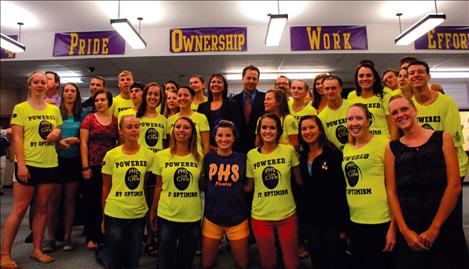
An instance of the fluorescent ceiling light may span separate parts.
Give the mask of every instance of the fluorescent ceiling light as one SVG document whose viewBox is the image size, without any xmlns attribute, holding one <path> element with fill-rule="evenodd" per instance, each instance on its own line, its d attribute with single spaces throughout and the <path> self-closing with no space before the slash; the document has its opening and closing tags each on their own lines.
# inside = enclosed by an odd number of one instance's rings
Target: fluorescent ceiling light
<svg viewBox="0 0 469 269">
<path fill-rule="evenodd" d="M 312 79 L 320 73 L 289 73 L 285 75 L 291 80 L 294 79 Z M 263 81 L 264 80 L 274 80 L 276 79 L 281 75 L 286 73 L 281 72 L 277 73 L 266 73 L 262 72 L 260 76 L 259 80 Z M 234 81 L 239 80 L 238 81 L 242 79 L 242 73 L 229 73 L 231 74 L 226 74 L 226 79 L 231 81 L 236 80 Z"/>
<path fill-rule="evenodd" d="M 285 27 L 288 19 L 288 14 L 267 14 L 270 18 L 267 30 L 267 32 L 265 40 L 265 45 L 268 46 L 278 46 Z"/>
<path fill-rule="evenodd" d="M 431 77 L 434 78 L 448 78 L 446 79 L 455 78 L 469 78 L 469 72 L 431 72 Z"/>
<path fill-rule="evenodd" d="M 24 45 L 2 33 L 1 34 L 0 33 L 1 37 L 0 47 L 14 53 L 17 53 L 24 52 L 26 48 L 25 47 Z"/>
<path fill-rule="evenodd" d="M 164 5 L 170 5 L 174 1 L 170 1 L 162 3 L 164 1 L 135 1 L 121 1 L 117 6 L 115 1 L 88 1 L 93 4 L 97 11 L 101 12 L 107 19 L 115 18 L 119 11 L 119 4 L 120 6 L 120 14 L 119 18 L 134 18 L 141 17 L 145 18 L 145 24 L 153 24 L 164 19 L 170 12 L 166 12 Z"/>
<path fill-rule="evenodd" d="M 63 70 L 64 68 L 61 68 L 62 70 L 50 70 L 56 72 L 61 78 L 64 77 L 81 77 L 82 75 L 83 74 L 79 71 L 75 71 Z M 44 69 L 44 66 L 42 66 L 42 69 Z"/>
<path fill-rule="evenodd" d="M 261 70 L 261 73 L 325 73 L 330 72 L 330 69 L 326 67 L 320 68 L 304 68 L 280 69 L 272 68 L 264 67 L 266 68 L 261 67 L 257 67 Z M 243 68 L 234 68 L 225 72 L 229 74 L 232 73 L 242 73 Z"/>
<path fill-rule="evenodd" d="M 434 72 L 467 72 L 465 71 L 469 72 L 469 68 L 463 67 L 434 67 L 436 68 L 431 68 L 430 71 L 431 75 Z"/>
<path fill-rule="evenodd" d="M 395 14 L 398 13 L 404 13 L 402 19 L 407 20 L 415 20 L 424 16 L 429 13 L 433 12 L 433 6 L 428 3 L 430 1 L 410 1 L 406 0 L 405 2 L 401 0 L 402 1 L 379 1 L 378 7 L 376 13 L 380 15 L 384 19 L 390 22 L 394 21 L 396 17 Z M 369 1 L 361 1 L 358 5 L 363 5 L 363 8 L 369 7 L 370 3 Z M 439 1 L 439 6 L 443 6 L 447 4 L 443 1 Z"/>
<path fill-rule="evenodd" d="M 83 82 L 80 77 L 62 77 L 60 78 L 61 82 L 62 83 L 83 83 Z"/>
<path fill-rule="evenodd" d="M 395 45 L 408 45 L 437 26 L 444 22 L 446 18 L 446 14 L 429 14 L 418 21 L 395 38 Z"/>
<path fill-rule="evenodd" d="M 313 8 L 316 3 L 312 1 L 280 1 L 280 4 L 276 1 L 236 1 L 238 5 L 238 9 L 239 13 L 250 21 L 254 21 L 258 22 L 267 23 L 267 19 L 264 14 L 270 14 L 278 13 L 279 7 L 281 8 L 282 12 L 288 14 L 290 19 L 297 17 L 302 14 L 306 14 Z"/>
<path fill-rule="evenodd" d="M 111 19 L 110 22 L 113 27 L 129 44 L 133 49 L 141 49 L 145 48 L 147 44 L 146 43 L 140 35 L 125 17 L 121 19 Z"/>
</svg>

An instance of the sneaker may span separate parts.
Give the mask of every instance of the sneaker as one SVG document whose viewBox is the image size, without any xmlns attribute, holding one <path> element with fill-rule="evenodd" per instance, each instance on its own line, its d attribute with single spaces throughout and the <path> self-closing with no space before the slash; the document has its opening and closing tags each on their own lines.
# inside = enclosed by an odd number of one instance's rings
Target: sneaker
<svg viewBox="0 0 469 269">
<path fill-rule="evenodd" d="M 70 251 L 74 250 L 74 246 L 71 241 L 70 239 L 68 239 L 64 240 L 63 252 L 64 251 Z"/>
<path fill-rule="evenodd" d="M 24 240 L 25 243 L 32 243 L 33 242 L 33 238 L 32 231 Z"/>
<path fill-rule="evenodd" d="M 54 240 L 48 240 L 46 244 L 42 249 L 43 252 L 45 253 L 49 253 L 53 252 L 57 250 L 56 241 Z"/>
</svg>

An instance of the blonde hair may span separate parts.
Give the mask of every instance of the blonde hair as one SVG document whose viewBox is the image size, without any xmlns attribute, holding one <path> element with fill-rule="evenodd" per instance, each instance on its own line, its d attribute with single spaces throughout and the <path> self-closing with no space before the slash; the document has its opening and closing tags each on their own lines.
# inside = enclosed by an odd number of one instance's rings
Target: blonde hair
<svg viewBox="0 0 469 269">
<path fill-rule="evenodd" d="M 393 100 L 400 99 L 406 99 L 413 108 L 416 109 L 415 103 L 414 103 L 412 99 L 405 96 L 401 94 L 397 94 L 390 97 L 388 104 L 388 108 L 390 104 Z"/>
<path fill-rule="evenodd" d="M 132 77 L 133 80 L 134 78 L 134 76 L 132 72 L 127 70 L 125 70 L 121 71 L 118 75 L 118 80 L 123 76 L 128 76 Z"/>
<path fill-rule="evenodd" d="M 31 81 L 34 76 L 34 75 L 39 74 L 43 74 L 41 75 L 46 76 L 44 72 L 36 71 L 35 71 L 29 75 L 27 79 L 27 83 L 26 85 L 29 89 L 29 87 L 31 83 Z"/>
</svg>

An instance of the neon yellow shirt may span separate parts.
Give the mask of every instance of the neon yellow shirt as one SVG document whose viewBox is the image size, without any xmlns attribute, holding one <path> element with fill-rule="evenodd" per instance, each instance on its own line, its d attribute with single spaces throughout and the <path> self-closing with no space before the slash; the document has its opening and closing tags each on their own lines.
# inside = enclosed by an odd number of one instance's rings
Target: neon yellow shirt
<svg viewBox="0 0 469 269">
<path fill-rule="evenodd" d="M 281 122 L 282 128 L 283 131 L 281 136 L 279 142 L 283 144 L 288 144 L 290 143 L 288 135 L 297 135 L 298 133 L 298 123 L 292 115 L 288 114 L 283 118 L 281 118 Z M 257 134 L 258 125 L 260 120 L 260 117 L 257 121 L 255 134 L 256 133 Z"/>
<path fill-rule="evenodd" d="M 389 99 L 383 96 L 383 98 L 379 98 L 379 97 L 375 95 L 368 98 L 364 98 L 361 96 L 354 98 L 351 102 L 351 104 L 361 103 L 367 105 L 368 109 L 372 115 L 372 122 L 369 128 L 370 132 L 375 135 L 387 137 L 385 138 L 390 139 L 390 131 L 388 126 L 388 122 L 386 116 L 389 115 L 388 103 Z"/>
<path fill-rule="evenodd" d="M 292 115 L 299 124 L 299 122 L 302 116 L 311 115 L 317 115 L 317 111 L 316 110 L 313 106 L 309 104 L 305 104 L 305 106 L 299 111 L 294 111 L 293 106 L 294 99 L 290 99 L 288 102 L 289 112 L 290 110 L 290 115 Z"/>
<path fill-rule="evenodd" d="M 354 91 L 349 92 L 346 99 L 350 102 L 354 99 L 358 97 L 357 94 L 356 90 L 352 90 Z M 386 87 L 383 88 L 383 89 L 383 94 L 389 93 L 393 91 L 390 88 Z"/>
<path fill-rule="evenodd" d="M 119 118 L 119 113 L 128 109 L 132 109 L 134 105 L 131 99 L 126 99 L 122 98 L 120 94 L 113 98 L 113 102 L 110 108 L 110 112 L 116 117 Z"/>
<path fill-rule="evenodd" d="M 147 148 L 155 153 L 163 149 L 163 140 L 167 138 L 166 131 L 166 119 L 163 115 L 159 114 L 154 118 L 144 117 L 139 118 L 140 131 L 139 142 L 140 145 L 145 145 Z"/>
<path fill-rule="evenodd" d="M 199 104 L 195 104 L 193 101 L 191 104 L 191 110 L 195 112 L 197 112 L 199 105 L 203 103 L 208 101 L 208 97 L 206 96 L 203 97 L 203 102 Z"/>
<path fill-rule="evenodd" d="M 119 113 L 118 118 L 118 126 L 120 126 L 120 123 L 123 116 L 131 115 L 136 116 L 137 111 L 136 111 L 132 108 L 130 109 L 128 109 L 123 111 Z"/>
<path fill-rule="evenodd" d="M 461 178 L 466 175 L 468 167 L 468 158 L 463 148 L 464 142 L 460 120 L 459 111 L 457 105 L 451 97 L 437 92 L 439 97 L 431 104 L 424 106 L 418 103 L 415 97 L 412 97 L 417 109 L 417 120 L 423 128 L 434 130 L 442 130 L 447 132 L 452 135 L 453 140 L 457 152 L 460 174 Z"/>
<path fill-rule="evenodd" d="M 342 151 L 345 145 L 348 141 L 347 116 L 347 111 L 350 105 L 349 101 L 343 99 L 341 105 L 338 109 L 334 110 L 327 106 L 320 112 L 318 116 L 322 123 L 324 129 L 329 140 L 335 144 Z"/>
<path fill-rule="evenodd" d="M 102 174 L 112 175 L 112 184 L 111 189 L 105 203 L 104 213 L 111 217 L 125 219 L 135 219 L 144 217 L 148 209 L 144 192 L 144 186 L 145 174 L 151 171 L 153 164 L 153 153 L 142 146 L 136 154 L 129 155 L 122 152 L 122 146 L 118 146 L 108 151 L 103 160 Z"/>
<path fill-rule="evenodd" d="M 247 155 L 246 173 L 246 177 L 254 179 L 254 195 L 251 212 L 253 218 L 260 220 L 265 220 L 272 221 L 285 219 L 296 213 L 296 205 L 292 195 L 291 184 L 291 168 L 299 165 L 299 161 L 294 148 L 290 145 L 278 144 L 277 148 L 272 152 L 268 154 L 261 154 L 257 148 L 250 150 Z"/>
<path fill-rule="evenodd" d="M 365 224 L 378 224 L 390 221 L 391 217 L 387 199 L 387 195 L 385 185 L 384 153 L 388 140 L 383 137 L 373 136 L 370 142 L 359 149 L 354 149 L 352 144 L 345 145 L 343 152 L 343 157 L 342 167 L 346 181 L 346 195 L 349 206 L 351 222 Z"/>
<path fill-rule="evenodd" d="M 198 152 L 203 152 L 203 147 L 201 137 L 201 132 L 208 132 L 210 131 L 210 127 L 206 116 L 203 114 L 197 112 L 193 112 L 189 118 L 193 121 L 196 127 Z M 178 119 L 182 117 L 179 112 L 178 114 L 171 115 L 167 120 L 167 128 L 166 132 L 168 136 L 170 136 L 175 123 Z"/>
<path fill-rule="evenodd" d="M 153 168 L 153 173 L 162 177 L 162 189 L 157 211 L 158 216 L 167 220 L 177 222 L 194 222 L 200 220 L 202 215 L 201 206 L 201 201 L 199 187 L 199 178 L 203 170 L 202 155 L 199 164 L 191 154 L 184 156 L 170 155 L 170 148 L 157 152 Z"/>
<path fill-rule="evenodd" d="M 44 168 L 58 167 L 58 159 L 55 146 L 55 142 L 46 142 L 47 136 L 56 128 L 62 125 L 62 119 L 59 108 L 54 105 L 47 104 L 44 110 L 36 110 L 26 101 L 14 106 L 11 118 L 11 125 L 23 126 L 23 144 L 25 164 L 30 166 Z"/>
</svg>

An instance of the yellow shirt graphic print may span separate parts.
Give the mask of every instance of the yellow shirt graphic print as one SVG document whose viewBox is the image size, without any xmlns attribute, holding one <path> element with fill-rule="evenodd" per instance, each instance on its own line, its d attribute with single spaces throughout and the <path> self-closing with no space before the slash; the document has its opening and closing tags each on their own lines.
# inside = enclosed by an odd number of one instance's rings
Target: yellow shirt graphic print
<svg viewBox="0 0 469 269">
<path fill-rule="evenodd" d="M 300 165 L 294 148 L 290 145 L 278 144 L 277 148 L 272 152 L 268 154 L 261 154 L 257 148 L 250 150 L 247 156 L 246 177 L 254 179 L 254 196 L 252 204 L 252 215 L 255 219 L 262 220 L 282 220 L 296 213 L 296 205 L 291 190 L 291 168 Z"/>
<path fill-rule="evenodd" d="M 107 198 L 104 213 L 109 216 L 117 218 L 128 219 L 140 218 L 144 217 L 148 209 L 145 198 L 144 191 L 144 184 L 145 174 L 151 171 L 153 164 L 153 153 L 141 145 L 137 154 L 129 155 L 122 152 L 122 146 L 119 146 L 107 152 L 103 160 L 102 174 L 112 175 L 112 184 L 111 189 Z"/>
<path fill-rule="evenodd" d="M 342 151 L 345 145 L 348 141 L 348 130 L 346 126 L 347 116 L 347 111 L 350 105 L 348 101 L 344 99 L 343 102 L 339 108 L 334 110 L 328 106 L 321 111 L 318 116 L 320 119 L 327 136 L 330 141 L 337 147 Z"/>
<path fill-rule="evenodd" d="M 387 200 L 384 171 L 384 153 L 388 140 L 382 137 L 377 136 L 373 136 L 372 140 L 364 146 L 358 149 L 353 148 L 352 144 L 347 144 L 344 148 L 342 166 L 346 181 L 346 195 L 349 206 L 350 213 L 350 217 L 353 222 L 365 224 L 375 224 L 384 223 L 390 220 L 390 212 Z"/>
<path fill-rule="evenodd" d="M 115 97 L 114 96 L 112 106 L 110 107 L 110 111 L 114 116 L 118 118 L 120 113 L 123 111 L 134 108 L 133 107 L 133 103 L 131 99 L 125 99 L 120 96 L 122 95 L 119 95 Z"/>
<path fill-rule="evenodd" d="M 58 166 L 58 159 L 55 146 L 55 142 L 46 142 L 47 137 L 54 129 L 62 124 L 62 118 L 58 107 L 48 104 L 46 106 L 43 110 L 36 110 L 26 101 L 15 106 L 11 117 L 11 124 L 21 126 L 23 127 L 24 137 L 23 141 L 24 157 L 26 165 L 43 168 L 49 168 Z"/>
<path fill-rule="evenodd" d="M 197 162 L 194 157 L 190 154 L 183 156 L 177 156 L 170 153 L 170 149 L 165 149 L 156 153 L 156 157 L 153 169 L 153 173 L 162 177 L 162 189 L 157 211 L 158 216 L 167 220 L 177 222 L 194 222 L 201 219 L 201 203 L 199 187 L 199 179 L 203 168 L 202 161 Z"/>
<path fill-rule="evenodd" d="M 140 128 L 139 145 L 145 145 L 149 149 L 156 153 L 157 152 L 163 149 L 163 140 L 166 139 L 166 119 L 163 115 L 159 114 L 156 118 L 150 118 L 144 116 L 138 119 L 139 121 Z"/>
</svg>

